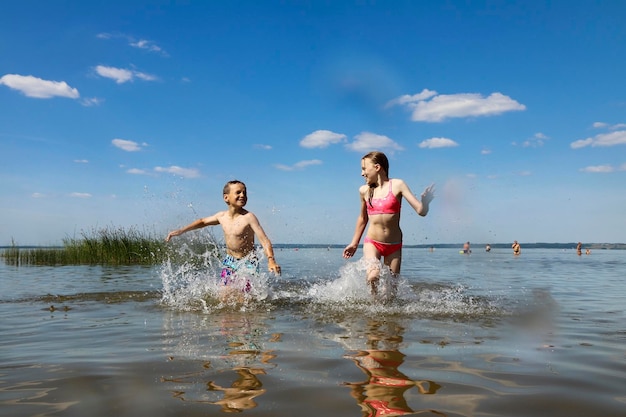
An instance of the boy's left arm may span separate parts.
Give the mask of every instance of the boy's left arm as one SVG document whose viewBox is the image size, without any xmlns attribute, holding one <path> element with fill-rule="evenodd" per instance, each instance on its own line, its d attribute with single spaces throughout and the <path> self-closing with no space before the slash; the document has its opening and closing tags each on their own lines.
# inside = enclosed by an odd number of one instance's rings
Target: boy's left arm
<svg viewBox="0 0 626 417">
<path fill-rule="evenodd" d="M 274 255 L 273 248 L 272 244 L 270 240 L 263 229 L 258 220 L 251 212 L 251 218 L 250 225 L 256 236 L 259 240 L 264 249 L 264 251 L 268 261 L 268 270 L 275 273 L 279 275 L 281 274 L 281 268 L 276 262 Z"/>
</svg>

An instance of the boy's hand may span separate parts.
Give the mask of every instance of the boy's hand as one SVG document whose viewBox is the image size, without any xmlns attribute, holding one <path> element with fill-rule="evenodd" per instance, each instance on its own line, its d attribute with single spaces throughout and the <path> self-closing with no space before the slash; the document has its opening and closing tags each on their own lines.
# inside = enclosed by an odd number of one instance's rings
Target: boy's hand
<svg viewBox="0 0 626 417">
<path fill-rule="evenodd" d="M 279 265 L 275 262 L 273 258 L 269 259 L 268 260 L 268 269 L 270 272 L 274 272 L 275 274 L 280 275 L 281 273 L 281 269 Z"/>
<path fill-rule="evenodd" d="M 166 243 L 167 241 L 168 243 L 173 236 L 178 236 L 180 234 L 177 229 L 174 231 L 170 232 L 165 239 Z"/>
</svg>

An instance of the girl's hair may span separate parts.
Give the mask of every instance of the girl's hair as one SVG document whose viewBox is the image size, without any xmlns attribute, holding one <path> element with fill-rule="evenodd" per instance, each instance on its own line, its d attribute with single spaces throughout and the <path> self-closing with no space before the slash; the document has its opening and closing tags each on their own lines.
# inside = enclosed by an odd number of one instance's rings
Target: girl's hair
<svg viewBox="0 0 626 417">
<path fill-rule="evenodd" d="M 371 160 L 374 164 L 379 164 L 383 169 L 387 175 L 388 177 L 389 175 L 389 163 L 388 159 L 384 153 L 377 151 L 372 151 L 365 155 L 364 155 L 362 159 L 367 159 Z"/>
<path fill-rule="evenodd" d="M 388 159 L 384 153 L 377 151 L 372 151 L 362 157 L 362 159 L 369 159 L 372 163 L 380 165 L 383 170 L 384 170 L 386 175 L 389 176 L 389 163 Z M 372 201 L 375 185 L 370 185 L 368 202 L 372 208 Z"/>
<path fill-rule="evenodd" d="M 240 184 L 244 186 L 244 188 L 246 187 L 244 183 L 242 181 L 236 180 L 231 180 L 226 183 L 223 189 L 223 194 L 225 195 L 229 193 L 230 191 L 230 186 L 236 184 Z"/>
</svg>

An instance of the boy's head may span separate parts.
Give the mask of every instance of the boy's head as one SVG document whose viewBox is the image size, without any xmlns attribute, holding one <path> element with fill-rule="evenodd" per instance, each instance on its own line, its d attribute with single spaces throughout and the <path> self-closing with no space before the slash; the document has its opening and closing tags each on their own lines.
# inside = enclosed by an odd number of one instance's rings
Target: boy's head
<svg viewBox="0 0 626 417">
<path fill-rule="evenodd" d="M 247 192 L 245 184 L 241 181 L 237 180 L 231 180 L 224 185 L 223 192 L 223 196 L 224 200 L 227 205 L 238 205 L 243 208 L 247 202 Z"/>
</svg>

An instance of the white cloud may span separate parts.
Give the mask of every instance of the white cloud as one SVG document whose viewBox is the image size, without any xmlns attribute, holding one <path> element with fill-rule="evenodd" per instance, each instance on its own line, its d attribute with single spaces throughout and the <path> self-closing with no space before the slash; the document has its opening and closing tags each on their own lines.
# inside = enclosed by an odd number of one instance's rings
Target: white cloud
<svg viewBox="0 0 626 417">
<path fill-rule="evenodd" d="M 111 79 L 115 81 L 116 83 L 121 84 L 132 81 L 136 78 L 141 79 L 145 81 L 154 81 L 158 79 L 156 76 L 144 73 L 138 71 L 120 68 L 99 65 L 95 67 L 96 73 L 102 77 Z"/>
<path fill-rule="evenodd" d="M 35 192 L 30 196 L 33 198 L 44 198 L 45 196 L 46 195 L 41 193 Z"/>
<path fill-rule="evenodd" d="M 450 118 L 460 118 L 498 115 L 505 112 L 525 110 L 526 106 L 507 96 L 497 92 L 485 97 L 476 93 L 465 93 L 446 95 L 438 95 L 435 91 L 425 90 L 413 96 L 405 95 L 390 101 L 386 106 L 397 105 L 403 105 L 412 110 L 411 120 L 415 121 L 432 122 L 441 122 Z"/>
<path fill-rule="evenodd" d="M 594 122 L 593 125 L 594 128 L 602 129 L 602 128 L 610 130 L 615 130 L 622 129 L 626 128 L 626 124 L 624 123 L 620 123 L 612 125 L 607 124 L 609 123 L 601 122 Z"/>
<path fill-rule="evenodd" d="M 133 74 L 138 78 L 143 80 L 146 81 L 154 81 L 158 80 L 158 77 L 155 76 L 150 74 L 135 71 Z"/>
<path fill-rule="evenodd" d="M 444 138 L 440 138 L 434 137 L 436 138 L 432 138 L 422 141 L 418 146 L 421 148 L 429 148 L 427 149 L 441 148 L 456 147 L 460 145 L 452 139 Z"/>
<path fill-rule="evenodd" d="M 323 162 L 320 160 L 314 159 L 316 160 L 306 160 L 300 161 L 291 166 L 280 164 L 276 164 L 274 165 L 277 169 L 285 171 L 303 170 L 304 169 L 309 166 L 317 165 L 321 165 Z"/>
<path fill-rule="evenodd" d="M 403 95 L 395 99 L 389 101 L 385 106 L 387 108 L 397 105 L 406 105 L 421 101 L 426 100 L 438 94 L 436 91 L 429 90 L 424 88 L 421 92 L 414 95 Z"/>
<path fill-rule="evenodd" d="M 90 198 L 93 196 L 89 193 L 74 192 L 70 194 L 70 197 L 77 198 L 84 198 L 82 199 Z"/>
<path fill-rule="evenodd" d="M 75 159 L 74 162 L 77 163 L 85 164 L 89 163 L 89 161 L 85 159 Z"/>
<path fill-rule="evenodd" d="M 126 140 L 117 138 L 112 140 L 112 144 L 116 147 L 128 152 L 133 152 L 140 151 L 142 148 L 147 146 L 147 143 L 143 142 L 145 143 L 140 144 L 134 141 Z"/>
<path fill-rule="evenodd" d="M 161 47 L 160 47 L 153 42 L 148 40 L 143 40 L 144 39 L 135 42 L 131 41 L 129 45 L 136 48 L 143 49 L 147 50 L 151 52 L 164 53 L 164 52 Z"/>
<path fill-rule="evenodd" d="M 590 166 L 580 169 L 581 172 L 596 173 L 610 173 L 615 171 L 614 167 L 610 165 L 599 165 L 597 166 Z"/>
<path fill-rule="evenodd" d="M 404 148 L 388 137 L 383 135 L 379 135 L 368 132 L 363 132 L 355 136 L 355 141 L 351 143 L 346 144 L 347 149 L 358 152 L 368 152 L 373 150 L 377 150 L 381 151 L 386 150 L 391 152 L 403 150 Z"/>
<path fill-rule="evenodd" d="M 577 149 L 585 147 L 592 144 L 593 143 L 593 139 L 592 138 L 588 138 L 583 140 L 578 140 L 574 142 L 571 143 L 570 146 L 573 149 Z"/>
<path fill-rule="evenodd" d="M 484 155 L 488 155 L 492 153 L 493 152 L 489 149 L 483 149 L 482 151 L 481 149 L 481 154 Z"/>
<path fill-rule="evenodd" d="M 119 84 L 124 83 L 132 80 L 133 74 L 131 70 L 116 68 L 99 65 L 95 67 L 97 74 L 103 77 L 108 78 L 115 80 Z"/>
<path fill-rule="evenodd" d="M 30 75 L 26 76 L 15 74 L 6 74 L 0 78 L 0 85 L 5 85 L 10 88 L 19 91 L 27 97 L 38 98 L 42 98 L 63 97 L 75 99 L 80 97 L 78 90 L 69 86 L 66 82 L 50 81 L 35 77 Z"/>
<path fill-rule="evenodd" d="M 307 148 L 325 148 L 331 144 L 334 144 L 346 141 L 346 135 L 337 133 L 327 130 L 318 130 L 304 137 L 300 142 L 300 146 Z"/>
<path fill-rule="evenodd" d="M 571 149 L 577 149 L 582 148 L 587 146 L 596 147 L 607 147 L 626 144 L 626 130 L 620 130 L 607 133 L 599 134 L 593 137 L 588 138 L 575 141 L 570 144 Z"/>
<path fill-rule="evenodd" d="M 167 173 L 179 176 L 185 178 L 196 178 L 200 176 L 200 172 L 194 168 L 184 168 L 177 166 L 171 166 L 169 167 L 155 167 L 154 170 L 160 173 Z"/>
<path fill-rule="evenodd" d="M 81 104 L 86 107 L 91 107 L 100 105 L 105 100 L 98 98 L 95 97 L 91 98 L 83 98 L 85 99 L 81 100 Z"/>
<path fill-rule="evenodd" d="M 165 51 L 153 41 L 142 39 L 137 40 L 131 36 L 121 33 L 108 33 L 104 32 L 96 35 L 97 38 L 105 40 L 114 39 L 123 39 L 127 41 L 129 46 L 139 49 L 145 50 L 150 52 L 157 53 L 164 56 L 168 56 L 167 52 Z"/>
<path fill-rule="evenodd" d="M 135 175 L 147 175 L 147 172 L 144 170 L 136 168 L 131 168 L 126 171 L 127 173 Z"/>
<path fill-rule="evenodd" d="M 270 145 L 260 144 L 256 144 L 252 146 L 257 149 L 267 150 L 271 150 L 272 148 L 272 146 Z"/>
<path fill-rule="evenodd" d="M 550 139 L 545 134 L 541 133 L 536 133 L 533 137 L 522 142 L 522 146 L 525 147 L 531 147 L 535 148 L 540 147 L 544 145 L 545 140 Z"/>
</svg>

